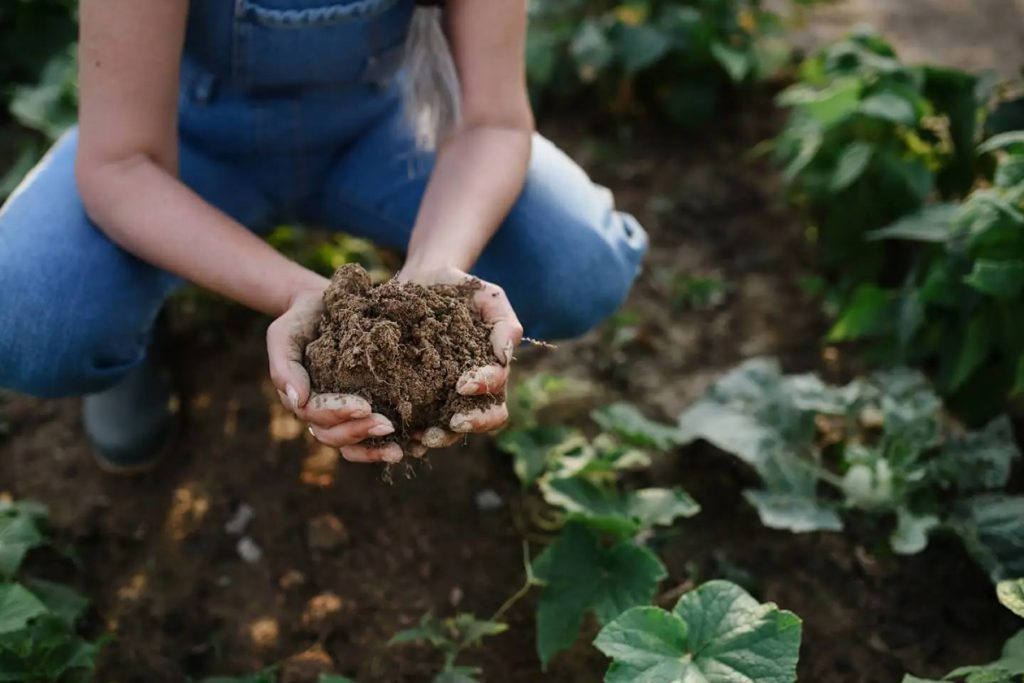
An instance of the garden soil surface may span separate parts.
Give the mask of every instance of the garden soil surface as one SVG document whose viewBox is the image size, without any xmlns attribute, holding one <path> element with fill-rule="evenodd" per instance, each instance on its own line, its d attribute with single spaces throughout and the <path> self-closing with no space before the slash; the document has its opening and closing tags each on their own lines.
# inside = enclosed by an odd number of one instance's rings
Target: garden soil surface
<svg viewBox="0 0 1024 683">
<path fill-rule="evenodd" d="M 283 679 L 295 683 L 328 668 L 366 683 L 427 682 L 441 660 L 435 652 L 418 646 L 387 647 L 388 639 L 429 611 L 444 617 L 464 610 L 488 617 L 523 580 L 522 537 L 542 538 L 529 521 L 538 501 L 521 493 L 507 458 L 486 437 L 431 455 L 427 466 L 385 484 L 380 467 L 340 463 L 335 452 L 319 446 L 281 406 L 267 377 L 263 332 L 267 321 L 226 306 L 204 315 L 179 308 L 174 315 L 175 362 L 186 391 L 188 426 L 176 451 L 157 471 L 135 480 L 112 478 L 96 469 L 80 428 L 78 400 L 42 401 L 8 396 L 0 406 L 8 434 L 0 439 L 0 491 L 49 505 L 57 535 L 78 549 L 80 570 L 64 569 L 95 602 L 88 629 L 115 634 L 100 663 L 99 682 L 173 683 L 218 673 L 244 674 L 286 659 Z M 719 374 L 750 355 L 777 354 L 788 370 L 822 369 L 836 380 L 849 369 L 842 354 L 817 346 L 824 322 L 798 283 L 812 268 L 792 217 L 784 211 L 778 179 L 765 165 L 743 158 L 750 146 L 770 134 L 774 124 L 763 101 L 696 139 L 656 130 L 618 137 L 607 130 L 580 131 L 579 122 L 545 129 L 616 193 L 621 206 L 636 213 L 651 233 L 652 247 L 645 271 L 622 312 L 600 330 L 556 349 L 523 348 L 514 371 L 520 378 L 542 370 L 593 382 L 594 393 L 555 405 L 548 417 L 584 425 L 589 408 L 617 398 L 635 402 L 650 415 L 670 420 Z M 897 683 L 905 671 L 935 678 L 957 665 L 991 660 L 1017 624 L 994 600 L 992 586 L 953 543 L 939 540 L 915 558 L 893 558 L 858 533 L 796 535 L 763 529 L 740 493 L 753 476 L 728 457 L 704 445 L 665 454 L 645 479 L 687 487 L 705 509 L 655 541 L 670 570 L 658 602 L 670 606 L 682 591 L 714 576 L 736 579 L 805 619 L 799 680 L 811 683 Z M 543 673 L 535 657 L 532 596 L 509 611 L 510 629 L 467 657 L 491 683 L 597 683 L 607 663 L 589 644 L 595 625 Z M 679 274 L 724 280 L 724 296 L 695 307 L 680 298 Z M 244 504 L 256 513 L 240 536 L 224 529 Z"/>
</svg>

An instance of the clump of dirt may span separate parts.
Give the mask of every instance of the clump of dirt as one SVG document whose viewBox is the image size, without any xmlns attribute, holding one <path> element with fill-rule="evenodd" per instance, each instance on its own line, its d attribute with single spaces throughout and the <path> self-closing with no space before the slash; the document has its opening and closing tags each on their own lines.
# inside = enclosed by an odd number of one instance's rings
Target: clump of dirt
<svg viewBox="0 0 1024 683">
<path fill-rule="evenodd" d="M 453 414 L 492 405 L 497 397 L 460 395 L 455 391 L 458 378 L 468 370 L 496 362 L 490 341 L 490 329 L 472 305 L 471 298 L 482 284 L 471 278 L 460 284 L 423 286 L 394 279 L 374 287 L 367 272 L 359 265 L 347 264 L 337 270 L 324 294 L 325 312 L 319 324 L 319 336 L 306 347 L 305 362 L 315 392 L 358 394 L 369 401 L 374 411 L 387 416 L 395 426 L 396 433 L 373 441 L 378 444 L 393 441 L 405 446 L 414 432 L 436 426 L 447 427 Z"/>
</svg>

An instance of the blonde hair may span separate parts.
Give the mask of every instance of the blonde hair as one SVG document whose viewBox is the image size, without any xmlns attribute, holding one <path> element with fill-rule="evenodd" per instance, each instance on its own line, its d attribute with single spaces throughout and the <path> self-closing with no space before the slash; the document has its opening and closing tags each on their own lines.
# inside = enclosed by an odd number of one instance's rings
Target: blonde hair
<svg viewBox="0 0 1024 683">
<path fill-rule="evenodd" d="M 442 7 L 418 5 L 415 9 L 405 47 L 403 70 L 403 101 L 407 120 L 414 134 L 417 147 L 424 150 L 434 150 L 443 139 L 457 126 L 460 120 L 460 88 L 458 75 L 443 25 L 443 11 Z"/>
</svg>

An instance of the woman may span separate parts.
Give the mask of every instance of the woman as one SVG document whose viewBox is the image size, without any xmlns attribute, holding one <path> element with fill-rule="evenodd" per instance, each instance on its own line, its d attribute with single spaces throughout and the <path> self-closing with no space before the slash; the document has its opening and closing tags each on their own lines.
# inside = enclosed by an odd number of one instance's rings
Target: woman
<svg viewBox="0 0 1024 683">
<path fill-rule="evenodd" d="M 372 450 L 358 445 L 365 438 L 392 432 L 395 427 L 358 396 L 313 395 L 300 361 L 319 314 L 325 279 L 278 254 L 258 236 L 284 221 L 306 222 L 348 232 L 407 254 L 398 278 L 423 284 L 460 279 L 469 271 L 488 283 L 480 311 L 492 325 L 496 363 L 469 373 L 458 386 L 466 394 L 504 391 L 508 360 L 523 331 L 537 338 L 575 337 L 596 325 L 621 303 L 637 273 L 647 237 L 632 217 L 615 211 L 609 194 L 534 130 L 524 75 L 525 0 L 448 0 L 442 9 L 414 6 L 414 0 L 192 0 L 81 0 L 80 127 L 64 136 L 3 207 L 0 224 L 0 386 L 43 396 L 84 394 L 85 428 L 107 470 L 132 471 L 148 466 L 170 430 L 169 390 L 148 353 L 156 318 L 167 295 L 188 280 L 276 318 L 266 334 L 271 376 L 285 405 L 310 425 L 315 436 L 354 462 L 395 461 L 403 456 L 397 445 Z M 460 432 L 492 431 L 503 423 L 508 413 L 500 406 L 427 431 L 412 455 L 453 442 Z"/>
</svg>

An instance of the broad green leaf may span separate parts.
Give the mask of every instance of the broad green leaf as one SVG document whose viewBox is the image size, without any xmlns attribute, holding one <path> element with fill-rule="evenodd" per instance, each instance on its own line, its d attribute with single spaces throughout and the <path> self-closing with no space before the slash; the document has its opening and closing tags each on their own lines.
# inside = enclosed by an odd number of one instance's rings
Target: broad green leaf
<svg viewBox="0 0 1024 683">
<path fill-rule="evenodd" d="M 749 75 L 754 64 L 751 58 L 747 53 L 733 48 L 723 43 L 715 41 L 711 44 L 710 49 L 711 54 L 724 69 L 734 83 L 740 83 Z"/>
<path fill-rule="evenodd" d="M 356 683 L 354 680 L 344 676 L 323 674 L 318 678 L 318 683 Z"/>
<path fill-rule="evenodd" d="M 978 146 L 978 154 L 984 154 L 1015 145 L 1024 144 L 1024 131 L 1009 131 L 1009 132 L 998 134 L 986 140 Z"/>
<path fill-rule="evenodd" d="M 977 290 L 997 298 L 1006 299 L 1016 299 L 1024 288 L 1024 261 L 1017 260 L 1007 261 L 997 261 L 981 259 L 974 263 L 972 271 L 965 279 L 966 283 Z"/>
<path fill-rule="evenodd" d="M 957 679 L 966 676 L 966 683 L 1015 683 L 1016 678 L 1024 675 L 1024 629 L 1008 640 L 1005 644 L 1000 659 L 988 664 L 960 667 L 946 675 L 945 680 Z"/>
<path fill-rule="evenodd" d="M 634 74 L 652 65 L 664 56 L 671 47 L 671 41 L 667 34 L 652 25 L 643 24 L 639 25 L 620 25 L 614 35 L 617 51 L 623 63 L 623 67 L 627 74 Z"/>
<path fill-rule="evenodd" d="M 867 169 L 873 154 L 873 147 L 865 142 L 855 141 L 846 146 L 843 150 L 838 159 L 830 181 L 830 189 L 834 192 L 841 192 L 857 181 Z"/>
<path fill-rule="evenodd" d="M 596 79 L 600 74 L 611 62 L 615 55 L 614 47 L 609 41 L 605 31 L 593 17 L 585 17 L 581 23 L 570 44 L 570 52 L 575 60 L 577 65 L 581 80 L 585 82 L 590 82 Z"/>
<path fill-rule="evenodd" d="M 606 623 L 629 608 L 651 602 L 658 583 L 668 574 L 659 559 L 648 549 L 625 542 L 602 548 L 594 532 L 579 524 L 570 522 L 558 537 L 534 563 L 537 578 L 545 582 L 538 601 L 537 620 L 537 644 L 539 657 L 545 666 L 556 653 L 570 646 L 577 639 L 584 616 L 593 611 L 601 623 Z"/>
<path fill-rule="evenodd" d="M 904 239 L 913 241 L 933 243 L 944 243 L 951 237 L 954 227 L 954 219 L 959 209 L 958 204 L 940 204 L 928 205 L 916 213 L 903 218 L 884 228 L 868 232 L 865 237 L 869 240 L 896 239 Z"/>
<path fill-rule="evenodd" d="M 816 531 L 840 531 L 844 528 L 842 521 L 834 508 L 814 497 L 764 491 L 747 490 L 743 492 L 743 496 L 757 511 L 762 524 L 770 528 L 787 530 L 796 533 L 802 533 Z"/>
<path fill-rule="evenodd" d="M 803 85 L 792 86 L 780 94 L 776 101 L 782 106 L 797 107 L 816 121 L 824 128 L 828 128 L 847 117 L 856 110 L 860 99 L 862 85 L 859 80 L 851 78 L 847 79 L 842 78 L 836 80 L 824 89 L 816 90 Z"/>
<path fill-rule="evenodd" d="M 993 582 L 1024 576 L 1024 496 L 1009 496 L 993 494 L 986 494 L 969 499 L 958 504 L 950 525 L 960 537 L 970 555 L 989 575 Z"/>
<path fill-rule="evenodd" d="M 509 430 L 499 435 L 497 445 L 503 451 L 512 455 L 514 459 L 513 468 L 523 486 L 533 483 L 547 468 L 551 463 L 552 455 L 557 447 L 565 443 L 575 434 L 574 430 L 564 427 L 538 426 L 521 430 Z"/>
<path fill-rule="evenodd" d="M 1024 578 L 1002 581 L 997 584 L 997 596 L 1001 604 L 1002 604 L 1020 617 L 1024 618 Z"/>
<path fill-rule="evenodd" d="M 684 412 L 680 417 L 680 429 L 684 445 L 702 438 L 721 450 L 736 456 L 753 466 L 757 467 L 764 461 L 766 452 L 765 445 L 778 439 L 778 433 L 770 427 L 761 423 L 757 418 L 718 402 L 702 399 Z"/>
<path fill-rule="evenodd" d="M 480 683 L 478 676 L 482 673 L 479 668 L 473 667 L 465 667 L 457 666 L 450 670 L 439 673 L 432 679 L 432 683 Z"/>
<path fill-rule="evenodd" d="M 978 369 L 988 356 L 994 342 L 994 331 L 991 317 L 983 310 L 972 317 L 967 324 L 963 337 L 960 341 L 956 360 L 952 367 L 951 375 L 947 383 L 948 391 L 953 391 L 960 387 Z"/>
<path fill-rule="evenodd" d="M 0 584 L 0 635 L 23 629 L 33 619 L 47 613 L 47 607 L 29 591 L 19 584 Z"/>
<path fill-rule="evenodd" d="M 773 603 L 760 604 L 738 586 L 725 581 L 711 581 L 684 595 L 671 613 L 654 607 L 639 607 L 628 611 L 605 627 L 594 642 L 595 646 L 614 660 L 605 677 L 606 683 L 636 683 L 664 681 L 691 683 L 793 683 L 796 679 L 796 669 L 801 637 L 801 622 L 793 613 L 779 610 Z"/>
<path fill-rule="evenodd" d="M 909 126 L 916 125 L 917 117 L 913 104 L 896 94 L 883 92 L 866 97 L 858 106 L 858 112 L 866 116 Z"/>
<path fill-rule="evenodd" d="M 828 341 L 849 341 L 879 334 L 890 329 L 897 311 L 898 302 L 892 293 L 873 285 L 867 284 L 858 287 L 853 296 L 828 334 Z"/>
<path fill-rule="evenodd" d="M 89 606 L 88 599 L 69 586 L 39 579 L 29 579 L 24 582 L 26 586 L 46 607 L 53 614 L 72 627 Z"/>
<path fill-rule="evenodd" d="M 43 545 L 45 540 L 38 523 L 39 517 L 34 508 L 26 508 L 19 504 L 5 509 L 0 509 L 0 579 L 12 577 L 18 570 L 25 556 L 30 549 Z"/>
<path fill-rule="evenodd" d="M 595 528 L 617 535 L 628 536 L 657 525 L 671 524 L 676 518 L 696 515 L 701 507 L 684 491 L 678 488 L 670 489 L 649 488 L 622 494 L 610 486 L 600 486 L 581 477 L 557 478 L 542 482 L 541 489 L 546 501 L 569 512 L 573 518 Z"/>
<path fill-rule="evenodd" d="M 940 525 L 940 519 L 934 515 L 917 515 L 902 507 L 897 510 L 897 525 L 890 537 L 890 545 L 895 553 L 905 555 L 911 555 L 923 551 L 927 545 L 929 533 Z"/>
<path fill-rule="evenodd" d="M 620 402 L 603 407 L 592 412 L 590 417 L 604 429 L 618 436 L 626 442 L 636 446 L 654 448 L 660 450 L 668 450 L 680 444 L 680 435 L 677 427 L 656 422 L 643 415 L 634 404 Z"/>
<path fill-rule="evenodd" d="M 969 432 L 961 436 L 949 439 L 930 463 L 931 476 L 938 484 L 964 492 L 978 492 L 1001 489 L 1008 483 L 1014 462 L 1020 459 L 1020 451 L 1016 443 L 1011 422 L 1006 416 L 994 420 L 981 430 Z"/>
</svg>

